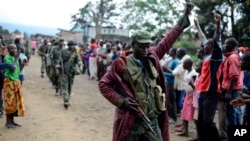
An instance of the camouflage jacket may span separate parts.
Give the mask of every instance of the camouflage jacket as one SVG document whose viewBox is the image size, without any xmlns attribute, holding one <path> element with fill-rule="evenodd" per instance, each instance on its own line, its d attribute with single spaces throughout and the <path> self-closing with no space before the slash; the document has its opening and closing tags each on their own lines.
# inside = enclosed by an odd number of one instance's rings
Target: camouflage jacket
<svg viewBox="0 0 250 141">
<path fill-rule="evenodd" d="M 63 48 L 57 46 L 53 46 L 51 49 L 51 51 L 49 53 L 49 57 L 51 60 L 51 62 L 53 66 L 60 65 L 60 59 L 61 53 L 63 49 Z"/>
<path fill-rule="evenodd" d="M 40 56 L 45 56 L 48 52 L 49 45 L 43 45 L 39 48 L 38 53 Z"/>
<path fill-rule="evenodd" d="M 81 63 L 78 53 L 77 54 L 76 50 L 71 51 L 67 49 L 63 49 L 61 53 L 61 61 L 63 62 L 64 72 L 68 74 L 75 75 L 75 74 L 78 70 L 78 67 Z"/>
</svg>

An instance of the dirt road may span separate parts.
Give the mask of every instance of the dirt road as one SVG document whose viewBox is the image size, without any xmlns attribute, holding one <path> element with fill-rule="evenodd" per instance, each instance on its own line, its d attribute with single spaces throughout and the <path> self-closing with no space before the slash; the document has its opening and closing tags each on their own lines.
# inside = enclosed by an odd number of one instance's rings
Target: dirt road
<svg viewBox="0 0 250 141">
<path fill-rule="evenodd" d="M 23 85 L 23 89 L 26 108 L 27 113 L 25 117 L 19 117 L 15 118 L 17 122 L 23 126 L 12 129 L 8 129 L 4 126 L 6 117 L 0 118 L 0 141 L 111 141 L 112 137 L 112 125 L 114 114 L 114 106 L 101 96 L 97 86 L 98 82 L 94 80 L 88 80 L 86 75 L 82 75 L 76 76 L 74 83 L 73 92 L 71 99 L 71 105 L 68 110 L 64 110 L 62 97 L 58 97 L 54 96 L 55 92 L 48 78 L 40 78 L 40 58 L 37 56 L 32 56 L 28 66 L 25 68 L 26 78 Z M 171 141 L 185 141 L 191 138 L 177 137 L 174 133 L 174 125 L 170 126 Z M 191 137 L 194 134 L 193 125 L 189 128 L 192 129 L 190 133 Z"/>
</svg>

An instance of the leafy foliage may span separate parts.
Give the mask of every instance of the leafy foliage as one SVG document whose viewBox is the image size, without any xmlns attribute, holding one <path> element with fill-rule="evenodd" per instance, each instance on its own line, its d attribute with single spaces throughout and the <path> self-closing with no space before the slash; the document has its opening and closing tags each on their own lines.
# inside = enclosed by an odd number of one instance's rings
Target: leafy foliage
<svg viewBox="0 0 250 141">
<path fill-rule="evenodd" d="M 215 28 L 214 24 L 213 15 L 215 12 L 220 14 L 222 18 L 222 38 L 223 40 L 228 37 L 231 36 L 235 37 L 239 42 L 241 44 L 243 44 L 242 40 L 243 32 L 248 30 L 250 32 L 250 29 L 248 29 L 249 25 L 248 24 L 250 20 L 250 15 L 248 14 L 250 11 L 250 7 L 249 9 L 250 4 L 250 0 L 233 0 L 221 1 L 223 0 L 204 1 L 192 0 L 192 2 L 200 9 L 196 12 L 199 14 L 198 19 L 200 23 L 201 28 L 204 29 L 204 32 L 208 38 L 213 36 Z M 250 38 L 250 34 L 248 35 Z"/>
<path fill-rule="evenodd" d="M 0 28 L 0 34 L 9 34 L 10 32 L 6 29 L 4 29 L 1 25 Z"/>
<path fill-rule="evenodd" d="M 17 29 L 16 29 L 12 32 L 16 34 L 21 34 L 21 32 Z"/>
<path fill-rule="evenodd" d="M 180 16 L 183 12 L 185 0 L 126 0 L 119 4 L 115 4 L 112 0 L 99 0 L 96 2 L 88 2 L 83 8 L 79 9 L 79 13 L 72 16 L 72 21 L 75 25 L 75 27 L 80 25 L 82 28 L 87 25 L 95 25 L 97 34 L 101 32 L 101 26 L 106 25 L 115 25 L 120 22 L 120 28 L 128 28 L 132 31 L 140 29 L 142 30 L 146 30 L 152 33 L 156 36 L 160 36 L 164 34 L 170 28 L 176 23 Z M 221 26 L 222 36 L 223 41 L 227 37 L 231 36 L 235 37 L 241 45 L 250 46 L 250 28 L 249 24 L 250 20 L 250 0 L 228 0 L 224 1 L 220 0 L 186 0 L 186 2 L 191 2 L 195 4 L 196 8 L 194 9 L 201 27 L 205 34 L 208 38 L 213 37 L 215 29 L 213 13 L 219 13 L 222 18 Z M 181 37 L 187 40 L 197 38 L 197 36 L 194 36 L 194 30 L 191 30 Z"/>
<path fill-rule="evenodd" d="M 177 8 L 177 5 L 174 0 L 168 0 L 170 1 L 162 0 L 127 0 L 124 5 L 123 10 L 124 17 L 122 21 L 123 24 L 124 22 L 124 26 L 128 26 L 131 30 L 143 29 L 158 35 L 162 35 L 163 33 L 163 29 L 165 30 L 171 27 L 179 16 L 179 11 L 183 9 L 181 8 L 182 9 Z"/>
<path fill-rule="evenodd" d="M 104 24 L 108 25 L 112 25 L 113 23 L 114 22 L 110 19 L 119 15 L 116 10 L 116 6 L 114 2 L 111 0 L 100 0 L 98 1 L 95 2 L 97 3 L 89 2 L 82 8 L 78 10 L 80 11 L 74 15 L 72 15 L 71 20 L 72 18 L 72 23 L 74 23 L 74 27 L 73 28 L 80 26 L 82 29 L 86 26 L 90 25 L 94 25 L 96 28 L 96 35 L 100 34 L 101 32 L 101 28 Z"/>
</svg>

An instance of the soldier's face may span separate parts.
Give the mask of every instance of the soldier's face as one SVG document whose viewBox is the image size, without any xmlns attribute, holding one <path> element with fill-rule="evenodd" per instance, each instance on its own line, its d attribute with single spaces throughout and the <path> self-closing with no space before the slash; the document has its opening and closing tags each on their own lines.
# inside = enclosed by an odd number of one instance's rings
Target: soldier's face
<svg viewBox="0 0 250 141">
<path fill-rule="evenodd" d="M 150 43 L 139 43 L 135 42 L 134 45 L 134 57 L 138 59 L 143 59 L 147 56 L 149 51 Z"/>
<path fill-rule="evenodd" d="M 73 45 L 69 45 L 68 47 L 71 51 L 72 49 L 73 51 L 74 47 Z"/>
</svg>

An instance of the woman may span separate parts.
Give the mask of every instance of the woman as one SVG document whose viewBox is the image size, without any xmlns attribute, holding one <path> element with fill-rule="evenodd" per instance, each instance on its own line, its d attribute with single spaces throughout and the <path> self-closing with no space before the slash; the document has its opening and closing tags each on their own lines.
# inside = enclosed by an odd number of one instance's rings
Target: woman
<svg viewBox="0 0 250 141">
<path fill-rule="evenodd" d="M 25 110 L 23 97 L 21 89 L 21 84 L 19 78 L 20 72 L 25 64 L 23 62 L 20 68 L 18 61 L 19 53 L 17 53 L 17 48 L 15 44 L 11 44 L 8 46 L 8 50 L 9 54 L 5 56 L 4 61 L 6 63 L 15 64 L 15 68 L 11 69 L 5 69 L 5 73 L 4 74 L 5 76 L 3 89 L 4 95 L 4 105 L 6 116 L 6 125 L 4 125 L 8 128 L 14 128 L 18 126 L 22 126 L 14 122 L 14 116 L 24 116 L 25 114 Z"/>
</svg>

